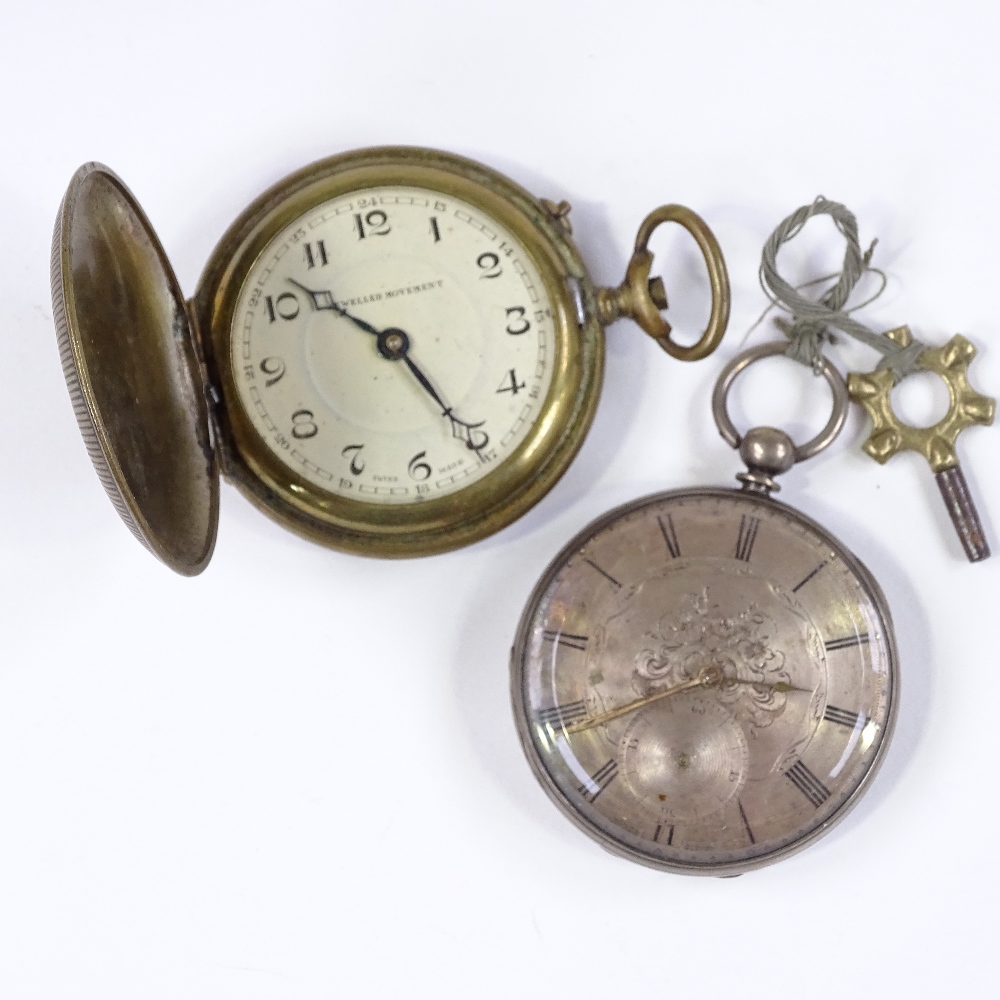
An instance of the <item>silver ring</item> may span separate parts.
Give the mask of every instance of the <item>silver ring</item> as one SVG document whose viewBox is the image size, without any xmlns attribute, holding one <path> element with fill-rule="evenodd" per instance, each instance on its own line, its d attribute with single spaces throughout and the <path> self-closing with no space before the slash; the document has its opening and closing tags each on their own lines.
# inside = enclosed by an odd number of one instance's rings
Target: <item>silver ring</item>
<svg viewBox="0 0 1000 1000">
<path fill-rule="evenodd" d="M 752 363 L 767 357 L 785 353 L 788 345 L 785 341 L 774 341 L 750 349 L 733 358 L 722 371 L 714 387 L 712 399 L 712 409 L 714 418 L 721 435 L 732 448 L 739 449 L 742 439 L 729 416 L 727 406 L 728 393 L 737 376 Z M 833 412 L 825 427 L 813 438 L 801 446 L 795 446 L 795 463 L 812 457 L 830 445 L 840 432 L 846 420 L 849 406 L 849 398 L 845 381 L 839 372 L 826 358 L 822 358 L 821 373 L 830 387 L 833 397 Z"/>
</svg>

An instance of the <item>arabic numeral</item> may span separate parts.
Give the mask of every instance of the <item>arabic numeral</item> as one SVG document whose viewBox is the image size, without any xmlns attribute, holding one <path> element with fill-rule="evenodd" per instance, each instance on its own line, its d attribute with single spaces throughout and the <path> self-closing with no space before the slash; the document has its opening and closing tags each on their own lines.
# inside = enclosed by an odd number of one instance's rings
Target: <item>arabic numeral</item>
<svg viewBox="0 0 1000 1000">
<path fill-rule="evenodd" d="M 324 241 L 319 239 L 315 244 L 307 242 L 304 246 L 304 258 L 308 268 L 311 269 L 317 266 L 326 266 L 328 263 L 328 257 Z"/>
<path fill-rule="evenodd" d="M 279 318 L 286 321 L 294 320 L 299 314 L 299 303 L 294 293 L 286 292 L 276 297 L 267 296 L 265 300 L 270 322 L 273 323 Z"/>
<path fill-rule="evenodd" d="M 291 417 L 292 425 L 291 433 L 294 438 L 299 439 L 305 439 L 314 437 L 318 432 L 318 427 L 315 421 L 313 412 L 305 409 L 301 409 L 294 412 Z"/>
<path fill-rule="evenodd" d="M 364 470 L 365 464 L 361 457 L 361 452 L 364 446 L 363 444 L 347 445 L 342 451 L 342 457 L 347 458 L 350 454 L 350 471 L 356 476 L 360 475 Z"/>
<path fill-rule="evenodd" d="M 417 482 L 421 482 L 426 480 L 430 477 L 432 470 L 429 464 L 425 461 L 423 461 L 426 457 L 426 451 L 421 451 L 414 456 L 410 461 L 408 465 L 408 472 L 411 478 Z"/>
<path fill-rule="evenodd" d="M 515 396 L 519 391 L 525 388 L 526 383 L 517 381 L 515 369 L 511 368 L 502 381 L 499 388 L 495 391 L 499 393 L 509 392 Z"/>
<path fill-rule="evenodd" d="M 512 316 L 516 317 L 506 325 L 506 331 L 509 335 L 518 336 L 527 333 L 531 326 L 530 322 L 526 317 L 526 310 L 524 307 L 517 306 L 506 308 L 506 315 L 509 320 Z"/>
<path fill-rule="evenodd" d="M 502 269 L 498 255 L 491 252 L 485 252 L 478 257 L 476 262 L 478 267 L 485 273 L 480 275 L 481 278 L 490 279 L 499 277 L 502 273 Z"/>
<path fill-rule="evenodd" d="M 262 360 L 259 365 L 260 369 L 267 377 L 265 381 L 265 387 L 270 387 L 280 380 L 286 372 L 286 367 L 284 362 L 281 358 L 275 357 L 269 357 Z"/>
<path fill-rule="evenodd" d="M 383 236 L 388 234 L 391 230 L 386 213 L 381 210 L 371 210 L 364 217 L 359 213 L 354 215 L 355 226 L 359 239 L 365 239 L 368 235 Z"/>
</svg>

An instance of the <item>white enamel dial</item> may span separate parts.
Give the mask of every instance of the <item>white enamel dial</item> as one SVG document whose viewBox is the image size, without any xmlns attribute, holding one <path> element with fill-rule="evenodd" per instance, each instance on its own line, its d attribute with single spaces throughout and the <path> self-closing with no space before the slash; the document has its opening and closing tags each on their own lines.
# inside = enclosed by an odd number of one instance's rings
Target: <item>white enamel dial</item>
<svg viewBox="0 0 1000 1000">
<path fill-rule="evenodd" d="M 416 187 L 383 186 L 350 193 L 317 206 L 280 232 L 263 250 L 243 284 L 233 319 L 232 369 L 242 407 L 269 450 L 298 476 L 326 492 L 367 502 L 406 504 L 455 492 L 479 480 L 515 451 L 538 419 L 552 378 L 555 341 L 551 300 L 529 252 L 502 226 L 479 209 L 452 196 Z"/>
</svg>

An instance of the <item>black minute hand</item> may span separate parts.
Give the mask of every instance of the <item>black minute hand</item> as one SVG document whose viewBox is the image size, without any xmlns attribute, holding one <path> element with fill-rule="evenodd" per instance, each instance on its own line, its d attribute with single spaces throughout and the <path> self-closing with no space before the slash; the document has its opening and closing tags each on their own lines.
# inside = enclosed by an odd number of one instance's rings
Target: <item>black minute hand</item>
<svg viewBox="0 0 1000 1000">
<path fill-rule="evenodd" d="M 442 415 L 451 416 L 452 412 L 451 408 L 443 401 L 429 380 L 411 358 L 408 353 L 402 354 L 402 359 L 412 373 L 420 384 L 428 393 L 437 404 L 441 407 Z"/>
<path fill-rule="evenodd" d="M 379 336 L 380 331 L 370 324 L 363 320 L 350 314 L 336 302 L 331 292 L 327 290 L 321 290 L 315 291 L 302 284 L 294 279 L 288 278 L 289 282 L 305 292 L 310 298 L 314 311 L 330 310 L 352 322 L 365 331 L 375 336 Z"/>
<path fill-rule="evenodd" d="M 381 334 L 379 340 L 379 349 L 383 356 L 395 360 L 402 359 L 422 387 L 441 408 L 441 414 L 448 419 L 454 437 L 465 442 L 467 448 L 479 454 L 489 442 L 489 435 L 480 429 L 485 422 L 469 423 L 462 420 L 455 415 L 452 407 L 445 403 L 431 382 L 409 355 L 410 342 L 408 336 L 402 330 L 388 329 Z"/>
</svg>

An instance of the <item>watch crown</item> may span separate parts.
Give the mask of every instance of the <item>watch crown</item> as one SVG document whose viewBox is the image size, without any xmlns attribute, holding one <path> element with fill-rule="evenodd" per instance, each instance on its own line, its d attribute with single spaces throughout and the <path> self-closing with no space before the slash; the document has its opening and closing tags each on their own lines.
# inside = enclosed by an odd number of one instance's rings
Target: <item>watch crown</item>
<svg viewBox="0 0 1000 1000">
<path fill-rule="evenodd" d="M 737 479 L 743 482 L 744 488 L 751 491 L 768 493 L 780 491 L 780 487 L 775 480 L 776 476 L 788 471 L 795 462 L 795 445 L 786 433 L 778 429 L 769 427 L 755 427 L 748 431 L 739 444 L 739 454 L 747 466 L 747 472 L 737 473 Z"/>
</svg>

